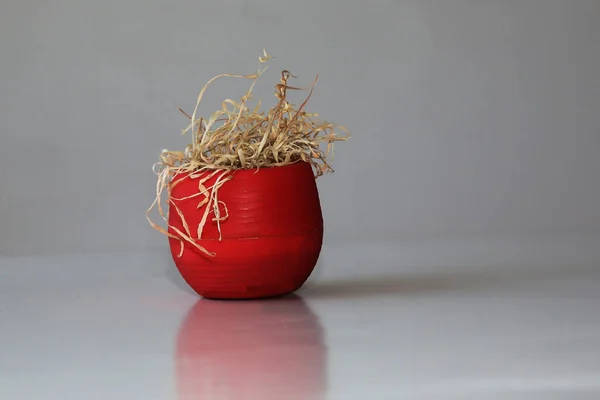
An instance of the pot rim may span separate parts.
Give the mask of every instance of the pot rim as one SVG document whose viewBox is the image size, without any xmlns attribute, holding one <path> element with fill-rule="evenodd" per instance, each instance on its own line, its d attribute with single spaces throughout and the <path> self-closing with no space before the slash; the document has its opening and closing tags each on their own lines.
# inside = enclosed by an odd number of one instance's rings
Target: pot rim
<svg viewBox="0 0 600 400">
<path fill-rule="evenodd" d="M 312 166 L 309 162 L 302 160 L 297 161 L 282 165 L 272 165 L 253 168 L 234 168 L 230 169 L 226 168 L 212 168 L 206 169 L 202 171 L 197 170 L 189 171 L 179 171 L 172 174 L 173 178 L 178 177 L 183 177 L 188 176 L 194 174 L 200 174 L 211 173 L 219 171 L 228 171 L 232 173 L 242 173 L 257 172 L 261 170 L 270 170 L 284 168 L 289 168 L 303 166 L 308 165 L 312 170 Z"/>
</svg>

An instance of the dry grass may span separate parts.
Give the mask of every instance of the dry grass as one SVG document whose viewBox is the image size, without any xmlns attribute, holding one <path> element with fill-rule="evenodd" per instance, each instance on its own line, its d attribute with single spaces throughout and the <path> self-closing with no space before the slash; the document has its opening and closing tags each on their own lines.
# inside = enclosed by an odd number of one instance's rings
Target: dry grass
<svg viewBox="0 0 600 400">
<path fill-rule="evenodd" d="M 287 100 L 287 91 L 304 89 L 288 85 L 288 81 L 293 75 L 286 70 L 282 71 L 280 80 L 275 86 L 276 104 L 266 113 L 260 111 L 260 100 L 254 108 L 249 107 L 253 89 L 268 67 L 261 67 L 271 58 L 265 50 L 263 56 L 259 58 L 260 65 L 257 73 L 248 75 L 221 74 L 211 79 L 201 90 L 191 115 L 180 109 L 190 122 L 182 133 L 192 135 L 192 142 L 182 151 L 162 150 L 160 161 L 153 169 L 158 176 L 156 199 L 146 214 L 150 224 L 160 232 L 181 241 L 183 250 L 183 240 L 188 242 L 209 256 L 215 256 L 195 242 L 202 237 L 202 229 L 210 214 L 220 227 L 220 222 L 227 218 L 226 204 L 218 200 L 218 189 L 231 178 L 230 171 L 240 169 L 255 169 L 288 165 L 300 161 L 305 161 L 312 165 L 316 178 L 333 170 L 326 159 L 333 154 L 334 142 L 348 140 L 347 130 L 343 127 L 317 119 L 318 115 L 306 112 L 305 107 L 311 96 L 318 77 L 314 80 L 305 99 L 297 108 Z M 202 221 L 196 229 L 196 239 L 170 195 L 173 175 L 181 172 L 204 177 L 199 180 L 199 192 L 192 197 L 200 197 L 199 207 L 206 206 Z M 250 88 L 238 101 L 227 99 L 222 102 L 222 108 L 206 118 L 197 116 L 199 106 L 207 89 L 213 81 L 225 77 L 252 80 Z M 153 222 L 148 215 L 156 205 L 162 219 L 167 223 L 167 216 L 161 205 L 161 196 L 165 188 L 169 193 L 169 206 L 181 215 L 185 233 L 171 226 L 178 236 L 173 235 Z M 209 179 L 218 175 L 216 183 L 209 187 L 203 186 Z M 225 215 L 220 215 L 219 204 L 225 208 Z"/>
</svg>

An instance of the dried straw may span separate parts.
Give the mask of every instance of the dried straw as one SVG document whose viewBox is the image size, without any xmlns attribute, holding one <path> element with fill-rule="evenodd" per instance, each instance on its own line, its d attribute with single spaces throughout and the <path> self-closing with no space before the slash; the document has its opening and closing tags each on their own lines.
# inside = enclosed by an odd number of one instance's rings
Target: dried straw
<svg viewBox="0 0 600 400">
<path fill-rule="evenodd" d="M 272 58 L 265 50 L 260 58 L 258 73 L 247 75 L 223 74 L 213 77 L 200 91 L 194 110 L 191 115 L 179 109 L 190 121 L 181 134 L 192 133 L 193 141 L 182 151 L 162 150 L 159 162 L 152 167 L 158 177 L 155 200 L 145 215 L 153 228 L 164 234 L 181 242 L 180 257 L 186 241 L 208 256 L 216 255 L 198 244 L 205 224 L 211 214 L 221 233 L 220 222 L 229 217 L 225 203 L 218 200 L 218 189 L 233 177 L 230 172 L 235 170 L 282 166 L 302 161 L 310 163 L 315 173 L 315 178 L 333 170 L 326 160 L 329 155 L 333 156 L 333 142 L 348 140 L 347 130 L 343 127 L 315 119 L 317 114 L 309 114 L 304 109 L 313 92 L 318 76 L 311 86 L 307 97 L 297 108 L 287 101 L 287 90 L 304 90 L 287 85 L 289 78 L 295 76 L 283 69 L 280 81 L 275 87 L 276 104 L 266 113 L 260 111 L 260 102 L 251 110 L 248 104 L 252 97 L 251 93 L 258 80 L 269 67 L 260 67 Z M 192 178 L 201 177 L 206 170 L 211 172 L 198 181 L 198 193 L 188 198 L 199 197 L 198 208 L 206 206 L 201 222 L 193 233 L 175 202 L 171 195 L 171 189 L 180 181 L 173 181 L 174 174 L 189 173 Z M 197 116 L 199 106 L 209 85 L 222 77 L 248 79 L 253 82 L 247 92 L 237 101 L 229 99 L 223 100 L 221 110 L 213 112 L 208 119 Z M 162 193 L 167 190 L 169 207 L 180 215 L 185 232 L 170 226 L 177 235 L 172 234 L 152 221 L 148 214 L 156 206 L 161 217 L 168 226 L 168 216 L 161 204 Z M 216 181 L 211 187 L 205 187 L 205 183 L 216 175 Z M 221 215 L 219 204 L 225 209 L 225 215 Z M 338 131 L 346 134 L 341 136 Z"/>
</svg>

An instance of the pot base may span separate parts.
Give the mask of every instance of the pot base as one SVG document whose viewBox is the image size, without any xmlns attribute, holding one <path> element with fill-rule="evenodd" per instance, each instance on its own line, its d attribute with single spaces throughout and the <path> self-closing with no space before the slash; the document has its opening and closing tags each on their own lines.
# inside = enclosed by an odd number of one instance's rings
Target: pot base
<svg viewBox="0 0 600 400">
<path fill-rule="evenodd" d="M 181 258 L 175 255 L 173 258 L 181 275 L 191 288 L 204 298 L 226 300 L 256 299 L 281 296 L 294 292 L 302 287 L 313 271 L 320 254 L 323 234 L 322 230 L 291 236 L 258 238 L 237 240 L 229 239 L 221 241 L 202 241 L 207 250 L 216 252 L 216 257 L 211 258 L 201 254 L 191 246 L 187 246 Z M 172 253 L 176 254 L 175 250 L 179 245 L 179 241 L 171 240 Z"/>
<path fill-rule="evenodd" d="M 205 294 L 197 293 L 207 300 L 218 301 L 230 301 L 234 302 L 234 301 L 257 300 L 265 300 L 283 298 L 290 295 L 294 293 L 297 289 L 279 294 L 265 295 L 256 297 L 256 295 L 248 295 L 252 297 L 233 297 L 231 296 L 221 297 L 221 295 L 217 294 L 213 296 Z M 245 296 L 242 293 L 241 296 Z"/>
</svg>

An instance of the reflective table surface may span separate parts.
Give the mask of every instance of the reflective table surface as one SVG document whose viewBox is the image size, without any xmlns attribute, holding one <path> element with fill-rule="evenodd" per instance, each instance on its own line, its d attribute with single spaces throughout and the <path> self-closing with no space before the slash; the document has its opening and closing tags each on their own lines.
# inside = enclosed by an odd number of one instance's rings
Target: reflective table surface
<svg viewBox="0 0 600 400">
<path fill-rule="evenodd" d="M 253 301 L 214 301 L 201 299 L 182 282 L 167 251 L 119 254 L 95 254 L 0 258 L 0 399 L 88 400 L 101 399 L 245 400 L 338 399 L 600 399 L 600 268 L 595 237 L 576 242 L 518 244 L 501 242 L 484 245 L 480 243 L 337 245 L 324 247 L 321 262 L 310 281 L 297 294 L 276 299 Z"/>
</svg>

